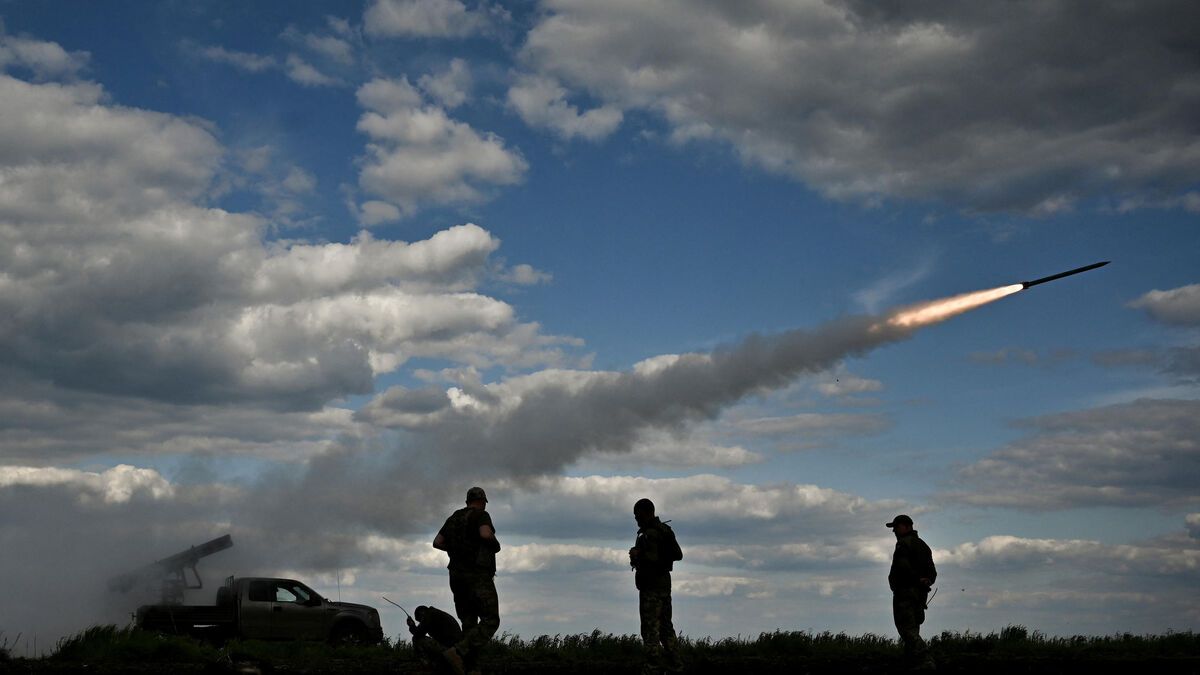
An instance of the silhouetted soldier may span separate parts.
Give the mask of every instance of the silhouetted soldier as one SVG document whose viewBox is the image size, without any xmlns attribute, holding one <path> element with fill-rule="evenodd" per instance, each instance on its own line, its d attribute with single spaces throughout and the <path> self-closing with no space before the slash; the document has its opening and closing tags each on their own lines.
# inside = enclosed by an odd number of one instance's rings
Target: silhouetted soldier
<svg viewBox="0 0 1200 675">
<path fill-rule="evenodd" d="M 929 591 L 937 576 L 930 549 L 926 543 L 919 538 L 910 517 L 902 514 L 897 516 L 885 526 L 892 528 L 897 540 L 888 579 L 893 595 L 893 611 L 895 624 L 903 644 L 906 659 L 913 665 L 932 665 L 924 642 L 919 633 L 920 625 L 924 622 L 926 605 Z"/>
<path fill-rule="evenodd" d="M 417 606 L 413 613 L 416 621 L 408 617 L 407 624 L 412 636 L 414 652 L 419 656 L 432 661 L 436 664 L 442 661 L 442 653 L 462 639 L 462 631 L 456 619 L 444 611 L 434 607 Z"/>
<path fill-rule="evenodd" d="M 648 499 L 641 499 L 634 504 L 634 515 L 639 528 L 635 544 L 629 551 L 630 565 L 635 571 L 635 583 L 639 593 L 641 632 L 646 652 L 646 661 L 643 672 L 658 672 L 667 667 L 674 672 L 682 669 L 677 650 L 677 643 L 672 621 L 671 574 L 674 561 L 682 560 L 682 553 L 672 529 L 655 516 L 655 505 Z"/>
<path fill-rule="evenodd" d="M 449 581 L 454 600 L 456 614 L 462 623 L 462 638 L 443 653 L 443 657 L 456 673 L 464 675 L 466 663 L 475 661 L 480 649 L 487 644 L 499 627 L 498 597 L 494 581 L 496 569 L 495 555 L 500 549 L 492 521 L 486 510 L 487 496 L 481 487 L 472 487 L 467 491 L 466 507 L 456 511 L 447 519 L 433 542 L 433 546 L 449 554 Z"/>
</svg>

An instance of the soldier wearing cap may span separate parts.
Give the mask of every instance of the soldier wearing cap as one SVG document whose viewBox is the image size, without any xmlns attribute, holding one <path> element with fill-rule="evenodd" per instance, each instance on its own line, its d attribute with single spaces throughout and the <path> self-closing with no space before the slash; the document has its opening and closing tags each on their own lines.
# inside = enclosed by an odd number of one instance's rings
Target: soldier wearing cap
<svg viewBox="0 0 1200 675">
<path fill-rule="evenodd" d="M 455 611 L 462 624 L 462 638 L 442 654 L 453 671 L 461 675 L 466 671 L 466 664 L 475 662 L 481 648 L 486 645 L 499 627 L 498 597 L 494 581 L 496 570 L 496 554 L 500 549 L 491 518 L 486 510 L 487 496 L 481 487 L 471 487 L 466 494 L 466 506 L 450 515 L 433 541 L 433 546 L 449 554 L 449 583 L 454 599 Z"/>
<path fill-rule="evenodd" d="M 893 612 L 895 624 L 903 644 L 906 659 L 915 665 L 931 665 L 924 642 L 919 633 L 920 625 L 924 622 L 926 605 L 929 591 L 937 576 L 930 548 L 918 535 L 909 516 L 901 514 L 885 525 L 893 530 L 897 541 L 888 580 L 893 594 Z"/>
<path fill-rule="evenodd" d="M 629 551 L 630 566 L 635 570 L 635 585 L 639 592 L 639 607 L 641 634 L 645 650 L 645 663 L 642 672 L 682 671 L 672 617 L 671 574 L 674 562 L 682 559 L 682 552 L 672 529 L 655 515 L 655 506 L 651 500 L 643 498 L 634 504 L 634 517 L 639 528 L 634 546 Z"/>
</svg>

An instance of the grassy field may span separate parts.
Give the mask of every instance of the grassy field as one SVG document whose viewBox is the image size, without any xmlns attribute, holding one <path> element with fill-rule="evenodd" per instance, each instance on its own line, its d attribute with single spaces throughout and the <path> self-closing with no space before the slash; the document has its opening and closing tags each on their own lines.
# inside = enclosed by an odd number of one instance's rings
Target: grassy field
<svg viewBox="0 0 1200 675">
<path fill-rule="evenodd" d="M 0 670 L 7 672 L 57 673 L 64 672 L 115 673 L 177 672 L 182 673 L 431 673 L 435 670 L 417 659 L 406 641 L 369 647 L 333 647 L 320 643 L 289 643 L 234 640 L 221 644 L 112 626 L 96 626 L 60 642 L 52 655 L 41 659 L 20 659 L 0 648 Z M 1050 638 L 1016 625 L 997 633 L 944 632 L 929 639 L 938 672 L 985 673 L 1040 673 L 1107 672 L 1114 668 L 1136 668 L 1148 673 L 1200 673 L 1200 635 L 1189 632 L 1152 635 L 1079 636 L 1067 638 Z M 889 637 L 825 633 L 777 632 L 741 639 L 682 639 L 680 649 L 687 673 L 881 673 L 906 672 L 897 642 Z M 638 673 L 641 665 L 641 643 L 637 636 L 605 634 L 597 630 L 590 634 L 541 636 L 528 640 L 505 634 L 494 642 L 482 662 L 485 673 Z"/>
</svg>

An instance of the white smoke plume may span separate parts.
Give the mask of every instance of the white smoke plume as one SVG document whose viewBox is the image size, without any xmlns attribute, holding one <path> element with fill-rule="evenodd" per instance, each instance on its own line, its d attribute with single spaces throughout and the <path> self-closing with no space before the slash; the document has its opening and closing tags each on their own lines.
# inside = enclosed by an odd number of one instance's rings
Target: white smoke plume
<svg viewBox="0 0 1200 675">
<path fill-rule="evenodd" d="M 472 484 L 511 478 L 519 482 L 557 472 L 576 461 L 595 453 L 627 452 L 646 431 L 678 429 L 693 421 L 712 418 L 744 397 L 784 386 L 802 374 L 822 371 L 843 360 L 910 336 L 914 331 L 1008 295 L 1007 286 L 920 304 L 915 319 L 910 306 L 884 315 L 843 318 L 811 330 L 796 330 L 768 336 L 752 335 L 733 345 L 705 354 L 666 355 L 647 360 L 624 372 L 546 370 L 489 384 L 465 376 L 447 390 L 390 388 L 358 412 L 358 420 L 394 430 L 400 440 L 391 451 L 361 453 L 349 447 L 311 461 L 306 474 L 270 500 L 283 515 L 308 514 L 314 519 L 373 526 L 392 534 L 403 534 L 413 520 L 397 521 L 398 512 L 420 521 L 420 514 L 431 514 L 430 506 Z M 294 506 L 286 491 L 302 496 Z M 353 499 L 346 493 L 351 483 Z"/>
<path fill-rule="evenodd" d="M 489 384 L 465 377 L 444 391 L 391 388 L 358 412 L 360 420 L 382 430 L 376 437 L 349 437 L 305 463 L 276 469 L 251 483 L 183 485 L 169 483 L 154 471 L 119 467 L 100 473 L 57 469 L 8 467 L 0 478 L 0 545 L 21 555 L 6 556 L 0 572 L 12 585 L 0 623 L 36 628 L 44 635 L 62 635 L 95 622 L 122 622 L 132 608 L 149 599 L 114 596 L 103 591 L 109 577 L 230 531 L 236 547 L 202 563 L 209 587 L 188 597 L 189 602 L 211 602 L 211 588 L 226 574 L 275 574 L 287 569 L 310 574 L 386 562 L 388 553 L 368 546 L 371 535 L 424 537 L 472 483 L 537 495 L 543 478 L 590 454 L 628 451 L 645 431 L 679 429 L 693 421 L 710 418 L 745 396 L 784 386 L 800 375 L 822 371 L 842 360 L 907 337 L 919 327 L 948 317 L 937 312 L 922 322 L 891 322 L 892 315 L 840 319 L 814 329 L 751 337 L 707 354 L 667 355 L 649 359 L 624 372 L 546 370 Z"/>
</svg>

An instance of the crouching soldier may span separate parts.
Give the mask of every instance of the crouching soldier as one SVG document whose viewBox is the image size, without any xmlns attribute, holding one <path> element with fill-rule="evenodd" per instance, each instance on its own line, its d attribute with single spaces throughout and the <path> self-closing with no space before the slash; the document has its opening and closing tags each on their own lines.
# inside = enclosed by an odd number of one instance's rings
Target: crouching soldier
<svg viewBox="0 0 1200 675">
<path fill-rule="evenodd" d="M 668 669 L 674 672 L 682 670 L 672 618 L 671 577 L 674 562 L 682 559 L 682 553 L 672 529 L 655 515 L 655 505 L 648 499 L 640 499 L 634 506 L 634 516 L 639 528 L 635 544 L 629 551 L 630 565 L 635 571 L 635 584 L 639 592 L 639 605 L 642 637 L 646 654 L 644 673 L 656 673 Z"/>
<path fill-rule="evenodd" d="M 920 626 L 924 621 L 929 591 L 937 576 L 929 546 L 918 537 L 911 518 L 906 515 L 899 515 L 885 525 L 892 529 L 897 541 L 888 579 L 893 595 L 893 612 L 895 625 L 903 644 L 905 656 L 910 665 L 925 668 L 932 667 L 933 663 L 927 651 L 925 643 L 919 634 Z"/>
<path fill-rule="evenodd" d="M 436 665 L 441 665 L 443 652 L 457 643 L 462 637 L 462 631 L 456 619 L 447 613 L 435 607 L 418 606 L 413 613 L 416 621 L 412 618 L 407 618 L 407 624 L 412 637 L 414 651 L 420 658 Z"/>
</svg>

